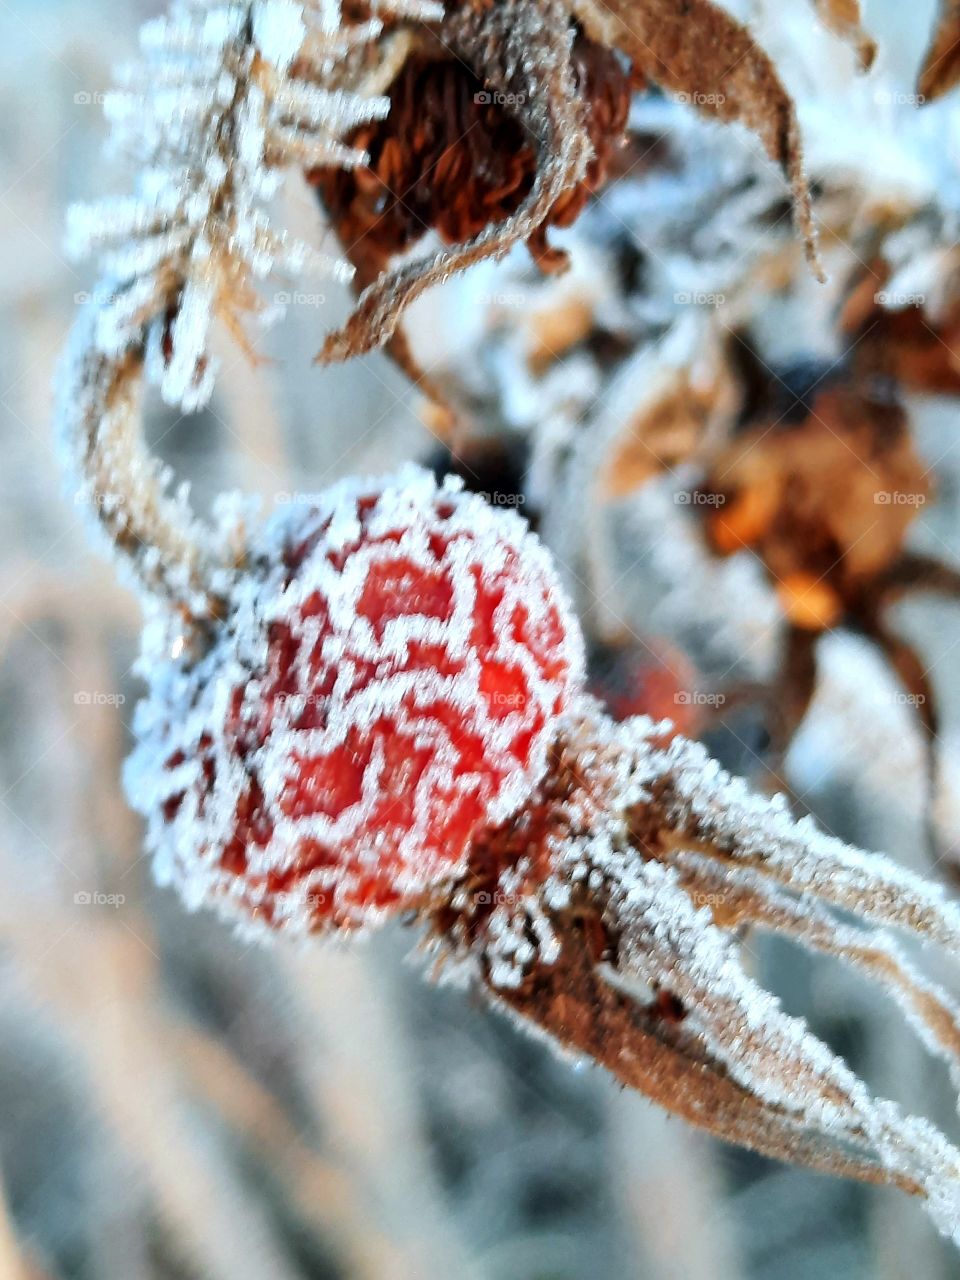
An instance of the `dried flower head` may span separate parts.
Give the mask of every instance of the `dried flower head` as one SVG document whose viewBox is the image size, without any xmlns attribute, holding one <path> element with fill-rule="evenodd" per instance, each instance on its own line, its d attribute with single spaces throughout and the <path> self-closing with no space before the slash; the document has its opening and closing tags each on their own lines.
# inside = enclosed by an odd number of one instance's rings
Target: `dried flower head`
<svg viewBox="0 0 960 1280">
<path fill-rule="evenodd" d="M 709 0 L 643 0 L 639 5 L 596 4 L 591 0 L 468 0 L 447 7 L 443 20 L 414 32 L 389 92 L 393 108 L 382 125 L 359 128 L 353 140 L 368 149 L 372 162 L 349 177 L 321 170 L 312 175 L 366 287 L 356 310 L 342 330 L 327 337 L 320 358 L 332 361 L 365 351 L 392 338 L 402 310 L 428 287 L 485 258 L 502 256 L 514 243 L 528 242 L 540 266 L 557 270 L 567 259 L 545 244 L 549 225 L 568 225 L 603 178 L 612 150 L 624 132 L 629 86 L 648 80 L 687 99 L 709 115 L 749 126 L 791 181 L 799 225 L 813 259 L 815 240 L 794 107 L 772 63 L 745 28 Z M 405 249 L 433 228 L 452 248 L 385 274 L 387 256 Z M 405 347 L 394 350 L 405 361 Z"/>
<path fill-rule="evenodd" d="M 463 244 L 512 215 L 530 194 L 537 173 L 538 149 L 522 120 L 523 104 L 485 89 L 483 79 L 438 41 L 434 58 L 410 54 L 388 91 L 390 110 L 382 120 L 358 127 L 348 140 L 368 156 L 367 164 L 353 169 L 320 168 L 309 174 L 362 281 L 369 283 L 387 269 L 393 257 L 408 251 L 432 229 L 446 246 Z M 559 198 L 526 242 L 541 269 L 552 270 L 565 264 L 567 255 L 546 245 L 547 227 L 571 225 L 589 196 L 605 180 L 609 159 L 624 136 L 632 87 L 630 75 L 615 53 L 579 34 L 574 39 L 571 62 L 576 91 L 584 104 L 592 158 L 582 180 Z"/>
</svg>

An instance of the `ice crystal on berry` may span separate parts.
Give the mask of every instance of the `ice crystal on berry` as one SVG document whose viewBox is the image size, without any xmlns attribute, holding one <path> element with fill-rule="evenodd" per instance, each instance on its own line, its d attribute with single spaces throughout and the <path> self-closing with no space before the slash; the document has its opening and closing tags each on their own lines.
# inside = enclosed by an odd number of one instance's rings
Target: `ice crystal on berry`
<svg viewBox="0 0 960 1280">
<path fill-rule="evenodd" d="M 459 871 L 477 826 L 509 817 L 541 779 L 554 726 L 582 679 L 581 643 L 547 554 L 517 514 L 496 512 L 450 479 L 440 488 L 426 472 L 410 469 L 386 482 L 347 482 L 332 489 L 317 506 L 287 506 L 265 527 L 205 654 L 145 663 L 152 694 L 138 714 L 139 746 L 129 770 L 131 794 L 148 819 L 161 879 L 176 881 L 192 904 L 214 902 L 228 913 L 303 933 L 328 923 L 351 924 L 419 902 L 425 891 Z"/>
</svg>

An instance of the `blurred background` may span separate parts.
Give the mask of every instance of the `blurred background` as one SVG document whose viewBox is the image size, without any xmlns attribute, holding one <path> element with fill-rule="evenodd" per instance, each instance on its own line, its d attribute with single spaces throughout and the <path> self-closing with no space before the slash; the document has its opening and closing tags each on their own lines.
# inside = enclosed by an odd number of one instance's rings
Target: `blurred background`
<svg viewBox="0 0 960 1280">
<path fill-rule="evenodd" d="M 730 1280 L 947 1280 L 960 1266 L 917 1207 L 899 1196 L 778 1167 L 690 1132 L 587 1066 L 566 1061 L 461 990 L 432 985 L 399 928 L 359 944 L 265 949 L 239 941 L 211 917 L 186 915 L 172 893 L 155 889 L 119 779 L 137 695 L 138 605 L 88 543 L 84 516 L 61 481 L 52 422 L 51 379 L 76 309 L 96 286 L 94 268 L 65 261 L 60 245 L 66 204 L 127 186 L 130 176 L 103 156 L 102 98 L 114 63 L 134 54 L 137 26 L 160 7 L 140 0 L 5 0 L 0 7 L 0 1036 L 0 1277 L 4 1280 Z M 489 490 L 525 503 L 562 559 L 597 653 L 596 688 L 612 703 L 677 715 L 734 769 L 770 784 L 763 724 L 749 714 L 700 720 L 689 708 L 723 709 L 723 694 L 694 694 L 691 674 L 731 670 L 745 651 L 774 666 L 783 606 L 749 555 L 715 563 L 671 521 L 691 514 L 640 484 L 594 486 L 620 435 L 610 426 L 607 348 L 594 343 L 587 363 L 527 361 L 526 382 L 512 366 L 528 315 L 568 314 L 571 294 L 542 296 L 522 254 L 420 305 L 411 329 L 446 384 L 487 407 Z M 332 287 L 302 295 L 294 282 L 288 317 L 260 348 L 270 361 L 253 369 L 228 342 L 212 409 L 188 419 L 152 405 L 146 423 L 153 445 L 191 485 L 201 511 L 222 488 L 254 490 L 269 504 L 320 489 L 338 476 L 416 458 L 441 467 L 450 459 L 416 393 L 382 356 L 327 372 L 311 358 L 348 301 Z M 958 187 L 952 100 L 920 126 L 908 97 L 932 22 L 933 4 L 875 0 L 867 14 L 883 53 L 868 87 L 857 83 L 851 53 L 817 29 L 811 4 L 744 4 L 798 96 L 822 195 L 861 202 L 837 219 L 847 228 L 886 200 L 939 220 L 931 240 L 946 253 L 957 244 L 945 195 Z M 924 739 L 916 708 L 875 646 L 839 628 L 820 637 L 816 694 L 783 766 L 788 785 L 831 831 L 930 872 Z M 636 127 L 646 141 L 617 193 L 571 234 L 573 295 L 593 298 L 613 256 L 682 224 L 684 199 L 656 225 L 655 143 L 677 147 L 696 178 L 759 194 L 750 216 L 766 220 L 715 277 L 704 267 L 692 302 L 673 275 L 663 287 L 676 315 L 659 327 L 636 302 L 661 287 L 616 276 L 633 353 L 646 354 L 719 293 L 740 298 L 745 258 L 782 257 L 790 228 L 762 212 L 784 195 L 747 136 L 700 125 L 685 107 L 667 118 L 658 102 Z M 770 940 L 746 938 L 751 968 L 882 1093 L 927 1113 L 956 1138 L 955 1099 L 891 1010 L 853 978 Z M 956 401 L 939 387 L 911 389 L 911 429 L 937 491 L 910 533 L 920 548 L 958 564 Z M 910 614 L 942 707 L 937 805 L 946 849 L 954 815 L 957 607 L 925 600 Z M 771 345 L 820 323 L 801 283 L 788 309 L 756 305 L 749 322 Z M 289 195 L 288 221 L 308 239 L 324 235 L 307 185 Z"/>
</svg>

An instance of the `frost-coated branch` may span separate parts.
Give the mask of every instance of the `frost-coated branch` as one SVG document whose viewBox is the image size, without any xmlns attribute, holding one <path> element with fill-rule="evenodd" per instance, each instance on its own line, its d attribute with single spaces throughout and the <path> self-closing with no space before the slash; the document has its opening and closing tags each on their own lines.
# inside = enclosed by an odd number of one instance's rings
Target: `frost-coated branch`
<svg viewBox="0 0 960 1280">
<path fill-rule="evenodd" d="M 133 571 L 137 585 L 153 595 L 180 603 L 187 617 L 203 618 L 215 612 L 213 597 L 215 571 L 207 550 L 208 536 L 195 520 L 183 492 L 168 495 L 169 474 L 147 451 L 140 427 L 143 354 L 135 350 L 111 358 L 99 350 L 92 334 L 98 317 L 92 307 L 76 325 L 61 371 L 58 389 L 60 426 L 70 482 L 76 486 L 74 499 L 87 505 L 107 539 Z"/>
<path fill-rule="evenodd" d="M 386 98 L 365 95 L 363 73 L 351 74 L 360 93 L 342 87 L 357 50 L 382 30 L 380 20 L 344 27 L 337 6 L 274 0 L 207 5 L 185 0 L 141 29 L 141 62 L 121 73 L 124 88 L 108 95 L 106 107 L 116 146 L 139 167 L 136 193 L 70 209 L 68 243 L 74 254 L 98 253 L 105 273 L 77 325 L 60 381 L 61 420 L 68 455 L 79 472 L 80 491 L 95 505 L 100 522 L 148 590 L 169 596 L 189 613 L 206 612 L 214 594 L 212 554 L 184 499 L 165 496 L 166 474 L 148 458 L 140 438 L 138 382 L 156 385 L 165 401 L 187 413 L 203 407 L 213 392 L 217 365 L 208 348 L 210 325 L 218 316 L 252 356 L 241 322 L 250 313 L 269 323 L 278 315 L 255 290 L 273 272 L 318 271 L 348 279 L 351 268 L 274 228 L 265 210 L 288 170 L 316 164 L 356 165 L 363 155 L 340 141 L 345 131 L 385 114 Z"/>
</svg>

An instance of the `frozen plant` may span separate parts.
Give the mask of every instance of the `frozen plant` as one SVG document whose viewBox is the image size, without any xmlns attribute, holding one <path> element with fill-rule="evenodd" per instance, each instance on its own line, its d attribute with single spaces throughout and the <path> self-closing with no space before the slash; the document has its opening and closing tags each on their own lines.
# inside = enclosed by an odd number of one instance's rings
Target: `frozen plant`
<svg viewBox="0 0 960 1280">
<path fill-rule="evenodd" d="M 960 1009 L 900 953 L 888 930 L 952 950 L 960 943 L 960 913 L 936 887 L 791 818 L 782 801 L 759 799 L 667 724 L 640 717 L 614 725 L 585 694 L 582 635 L 552 558 L 520 518 L 413 467 L 385 480 L 350 481 L 258 525 L 240 502 L 222 502 L 214 530 L 202 527 L 141 443 L 136 400 L 144 375 L 184 409 L 203 404 L 213 385 L 206 331 L 215 313 L 236 330 L 239 313 L 256 308 L 252 284 L 274 268 L 301 269 L 312 254 L 269 227 L 261 208 L 285 168 L 309 170 L 328 193 L 354 190 L 316 171 L 365 169 L 353 193 L 361 197 L 376 164 L 399 163 L 395 136 L 376 132 L 407 58 L 437 58 L 449 42 L 488 89 L 522 107 L 536 150 L 494 217 L 445 227 L 453 249 L 425 262 L 376 263 L 353 318 L 324 348 L 328 359 L 390 340 L 403 307 L 435 280 L 524 239 L 552 267 L 543 227 L 564 220 L 604 171 L 588 110 L 618 111 L 595 75 L 602 44 L 669 89 L 697 92 L 716 115 L 750 124 L 792 179 L 801 224 L 812 241 L 794 108 L 769 60 L 740 25 L 706 0 L 648 0 L 627 10 L 554 0 L 457 6 L 443 15 L 420 4 L 344 22 L 336 8 L 269 1 L 217 6 L 184 3 L 144 33 L 152 94 L 114 99 L 113 111 L 146 169 L 136 198 L 74 215 L 75 235 L 106 250 L 107 287 L 79 321 L 61 383 L 61 413 L 71 466 L 142 594 L 148 619 L 141 668 L 148 685 L 127 780 L 160 880 L 263 937 L 358 933 L 397 917 L 417 927 L 439 974 L 463 978 L 564 1050 L 590 1059 L 691 1122 L 763 1153 L 920 1195 L 941 1232 L 960 1243 L 960 1155 L 933 1126 L 871 1096 L 862 1081 L 744 972 L 737 942 L 743 924 L 775 931 L 877 978 L 960 1081 Z M 819 4 L 820 12 L 872 55 L 852 5 Z"/>
<path fill-rule="evenodd" d="M 567 1050 L 591 1057 L 633 1087 L 716 1134 L 765 1153 L 922 1195 L 941 1231 L 960 1240 L 960 1156 L 932 1126 L 874 1098 L 840 1060 L 748 977 L 738 959 L 737 930 L 748 922 L 840 958 L 884 984 L 960 1085 L 960 1008 L 901 955 L 887 928 L 951 949 L 960 944 L 960 914 L 939 892 L 877 855 L 862 854 L 790 817 L 783 802 L 758 799 L 668 726 L 640 718 L 615 726 L 583 691 L 582 641 L 548 557 L 516 513 L 495 513 L 481 498 L 410 468 L 388 481 L 344 482 L 315 506 L 293 507 L 254 536 L 203 653 L 169 645 L 179 623 L 161 613 L 148 632 L 142 667 L 151 691 L 136 715 L 139 745 L 127 772 L 131 796 L 146 818 L 158 877 L 178 887 L 189 907 L 212 906 L 249 932 L 295 936 L 367 929 L 397 916 L 420 925 L 440 972 L 464 978 Z"/>
<path fill-rule="evenodd" d="M 334 359 L 363 352 L 392 339 L 402 311 L 428 288 L 456 272 L 526 241 L 540 269 L 553 273 L 568 265 L 565 253 L 546 244 L 546 228 L 569 225 L 605 177 L 623 137 L 631 88 L 650 83 L 691 102 L 706 115 L 747 125 L 790 180 L 797 221 L 812 261 L 816 259 L 815 237 L 794 106 L 772 62 L 747 29 L 711 0 L 599 0 L 499 0 L 495 3 L 452 3 L 436 28 L 425 27 L 412 41 L 389 90 L 392 107 L 385 120 L 356 131 L 371 159 L 351 174 L 319 171 L 312 176 L 358 270 L 359 282 L 368 284 L 344 330 L 327 338 L 323 358 Z M 390 258 L 414 246 L 431 229 L 452 248 L 386 271 Z M 407 371 L 420 376 L 401 337 L 391 348 Z"/>
</svg>

